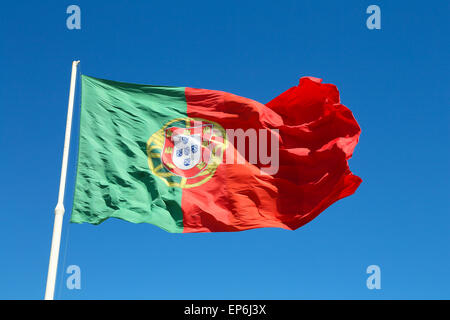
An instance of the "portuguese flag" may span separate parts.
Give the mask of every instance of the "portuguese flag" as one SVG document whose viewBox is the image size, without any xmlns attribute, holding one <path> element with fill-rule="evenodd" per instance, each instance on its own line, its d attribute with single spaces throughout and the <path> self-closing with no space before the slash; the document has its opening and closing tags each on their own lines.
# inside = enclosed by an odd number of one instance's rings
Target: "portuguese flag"
<svg viewBox="0 0 450 320">
<path fill-rule="evenodd" d="M 359 139 L 360 129 L 350 110 L 340 103 L 339 93 L 334 85 L 322 83 L 320 79 L 309 77 L 301 78 L 299 84 L 265 104 L 226 92 L 192 88 L 143 85 L 104 80 L 83 75 L 80 132 L 76 183 L 71 222 L 99 224 L 109 218 L 117 218 L 136 223 L 150 223 L 172 233 L 237 231 L 265 227 L 275 227 L 294 230 L 310 221 L 334 202 L 354 193 L 361 182 L 360 178 L 352 174 L 347 163 Z"/>
</svg>

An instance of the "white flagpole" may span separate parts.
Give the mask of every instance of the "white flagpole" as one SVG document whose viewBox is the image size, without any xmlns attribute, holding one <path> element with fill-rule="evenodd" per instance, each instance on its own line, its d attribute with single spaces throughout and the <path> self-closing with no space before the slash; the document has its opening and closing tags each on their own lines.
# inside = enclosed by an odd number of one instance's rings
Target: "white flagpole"
<svg viewBox="0 0 450 320">
<path fill-rule="evenodd" d="M 55 287 L 58 263 L 60 244 L 63 219 L 65 210 L 63 202 L 64 202 L 64 197 L 66 181 L 66 177 L 68 160 L 70 141 L 73 109 L 77 71 L 77 67 L 80 61 L 73 61 L 72 66 L 68 106 L 63 154 L 58 201 L 55 210 L 55 215 L 51 248 L 48 272 L 45 295 L 45 300 L 53 300 Z"/>
</svg>

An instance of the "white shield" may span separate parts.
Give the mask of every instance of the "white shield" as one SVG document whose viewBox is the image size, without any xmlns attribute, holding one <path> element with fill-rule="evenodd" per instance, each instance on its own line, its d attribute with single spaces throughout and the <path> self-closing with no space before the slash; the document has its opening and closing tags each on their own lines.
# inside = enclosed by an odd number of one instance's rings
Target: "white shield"
<svg viewBox="0 0 450 320">
<path fill-rule="evenodd" d="M 174 165 L 183 170 L 187 170 L 192 168 L 200 162 L 201 158 L 201 135 L 197 134 L 189 135 L 180 134 L 172 136 L 174 144 L 174 149 L 172 154 L 172 158 Z"/>
</svg>

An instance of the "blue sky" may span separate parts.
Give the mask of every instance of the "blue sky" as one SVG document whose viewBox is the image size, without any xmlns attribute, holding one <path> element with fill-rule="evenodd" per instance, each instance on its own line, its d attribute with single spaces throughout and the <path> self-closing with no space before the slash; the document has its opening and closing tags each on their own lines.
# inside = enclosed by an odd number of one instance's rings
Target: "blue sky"
<svg viewBox="0 0 450 320">
<path fill-rule="evenodd" d="M 71 148 L 65 204 L 66 210 L 55 299 L 441 299 L 450 297 L 449 136 L 449 3 L 444 1 L 260 1 L 116 1 L 38 2 L 12 1 L 3 4 L 0 25 L 0 123 L 1 167 L 0 299 L 42 299 L 44 292 L 61 163 L 67 107 L 71 61 L 81 59 L 81 73 L 119 81 L 223 90 L 260 101 L 264 103 L 297 83 L 300 76 L 315 76 L 338 86 L 343 103 L 352 110 L 362 129 L 361 140 L 349 165 L 364 181 L 354 195 L 334 204 L 312 222 L 294 232 L 278 229 L 263 229 L 234 233 L 190 234 L 169 234 L 151 225 L 137 225 L 112 219 L 99 226 L 69 224 L 75 172 L 76 143 Z M 81 30 L 67 30 L 66 25 L 66 7 L 75 3 L 81 7 Z M 65 285 L 68 265 L 80 265 L 82 290 L 68 290 Z M 373 3 L 381 7 L 381 30 L 368 30 L 366 8 Z M 373 263 L 381 268 L 381 290 L 368 290 L 366 268 Z M 73 142 L 78 138 L 79 96 L 78 90 L 74 118 Z"/>
</svg>

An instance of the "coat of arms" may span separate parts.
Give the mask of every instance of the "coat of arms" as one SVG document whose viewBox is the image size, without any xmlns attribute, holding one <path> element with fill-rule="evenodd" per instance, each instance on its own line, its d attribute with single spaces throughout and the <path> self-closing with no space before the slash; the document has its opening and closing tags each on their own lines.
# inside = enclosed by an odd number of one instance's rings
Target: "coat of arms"
<svg viewBox="0 0 450 320">
<path fill-rule="evenodd" d="M 159 130 L 152 135 L 147 143 L 148 160 L 150 168 L 154 174 L 158 176 L 162 179 L 170 186 L 174 186 L 184 188 L 190 188 L 203 184 L 211 178 L 217 167 L 222 161 L 223 157 L 223 153 L 227 146 L 225 131 L 220 125 L 214 122 L 202 119 L 184 118 L 178 118 L 167 123 Z"/>
<path fill-rule="evenodd" d="M 211 157 L 211 151 L 209 147 L 212 131 L 212 124 L 205 124 L 195 127 L 170 127 L 165 130 L 164 145 L 161 155 L 161 161 L 167 169 L 174 174 L 186 178 L 191 178 L 196 176 L 206 168 Z"/>
</svg>

